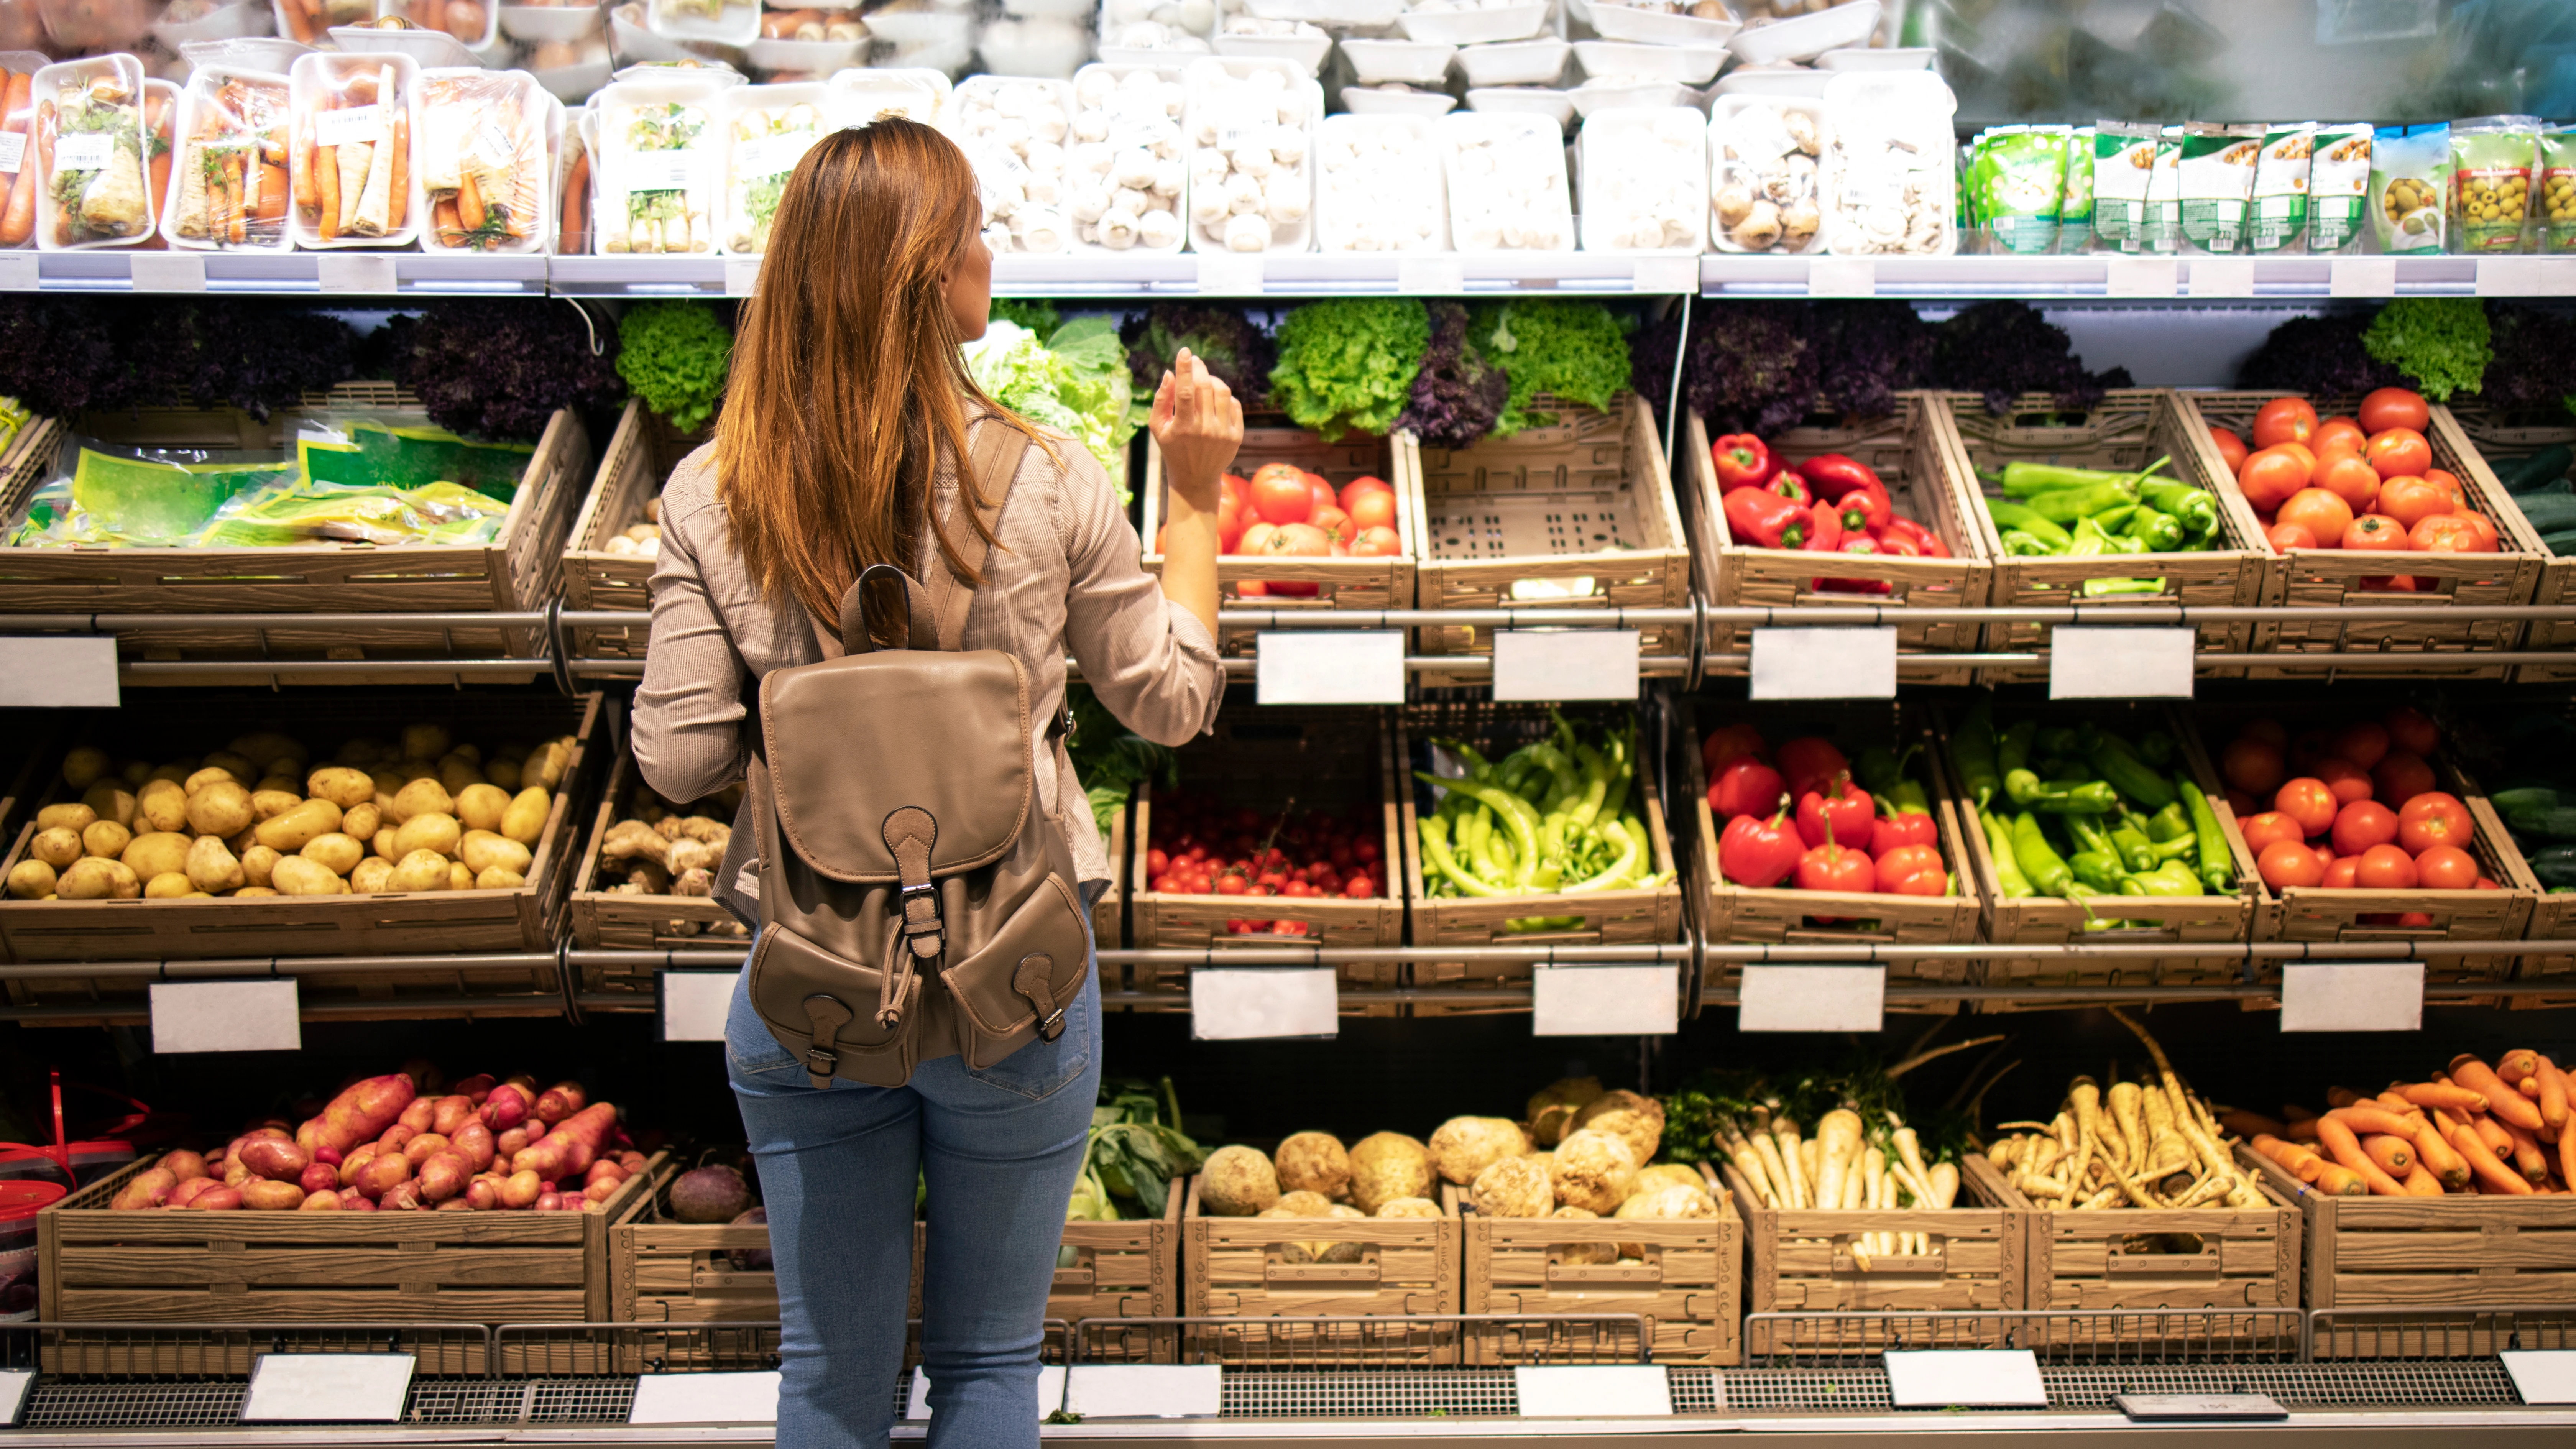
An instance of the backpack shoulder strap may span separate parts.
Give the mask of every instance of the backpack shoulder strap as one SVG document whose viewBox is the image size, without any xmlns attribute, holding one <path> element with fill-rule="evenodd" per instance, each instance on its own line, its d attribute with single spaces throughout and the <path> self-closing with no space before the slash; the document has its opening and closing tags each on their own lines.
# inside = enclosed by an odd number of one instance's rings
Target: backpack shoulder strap
<svg viewBox="0 0 2576 1449">
<path fill-rule="evenodd" d="M 985 532 L 995 532 L 1031 440 L 1027 434 L 997 418 L 988 417 L 975 429 L 958 482 L 959 507 L 940 526 L 966 570 L 980 574 L 990 551 Z M 922 586 L 936 628 L 937 648 L 947 651 L 959 650 L 975 587 L 934 556 L 925 571 L 930 576 Z M 985 526 L 980 532 L 961 515 L 969 506 Z"/>
</svg>

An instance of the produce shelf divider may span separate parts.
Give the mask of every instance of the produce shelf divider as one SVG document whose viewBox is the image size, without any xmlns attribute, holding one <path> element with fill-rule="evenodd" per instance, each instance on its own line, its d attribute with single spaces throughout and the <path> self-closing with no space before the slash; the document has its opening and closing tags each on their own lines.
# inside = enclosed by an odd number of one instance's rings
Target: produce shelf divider
<svg viewBox="0 0 2576 1449">
<path fill-rule="evenodd" d="M 1501 1218 L 1479 1216 L 1462 1196 L 1459 1208 L 1465 1246 L 1463 1307 L 1466 1314 L 1635 1314 L 1641 1322 L 1646 1357 L 1658 1362 L 1727 1366 L 1740 1361 L 1744 1222 L 1705 1163 L 1697 1165 L 1719 1210 L 1714 1218 L 1686 1220 Z M 1512 1332 L 1508 1320 L 1468 1326 L 1464 1361 L 1475 1366 L 1548 1362 L 1549 1340 Z M 1567 1263 L 1568 1249 L 1604 1245 L 1626 1257 L 1628 1247 L 1643 1248 L 1642 1263 Z"/>
<path fill-rule="evenodd" d="M 1443 1183 L 1440 1218 L 1267 1218 L 1209 1216 L 1202 1211 L 1198 1176 L 1189 1181 L 1182 1225 L 1182 1285 L 1188 1319 L 1239 1319 L 1240 1329 L 1193 1333 L 1181 1346 L 1181 1361 L 1250 1366 L 1281 1360 L 1311 1363 L 1368 1353 L 1387 1366 L 1454 1367 L 1460 1364 L 1466 1333 L 1457 1323 L 1417 1327 L 1408 1315 L 1458 1315 L 1461 1310 L 1461 1223 L 1456 1189 Z M 1362 1260 L 1350 1263 L 1292 1262 L 1285 1250 L 1304 1243 L 1362 1243 Z M 1381 1347 L 1386 1332 L 1401 1336 L 1395 1347 Z M 1352 1319 L 1385 1321 L 1385 1330 Z"/>
<path fill-rule="evenodd" d="M 632 628 L 575 625 L 572 646 L 583 655 L 641 661 L 649 634 L 649 580 L 658 561 L 652 557 L 607 552 L 607 541 L 643 518 L 644 503 L 656 496 L 681 461 L 711 435 L 706 431 L 683 435 L 638 400 L 629 400 L 600 457 L 598 470 L 583 495 L 562 550 L 562 596 L 569 609 L 635 611 L 644 619 Z"/>
<path fill-rule="evenodd" d="M 2531 601 L 2539 606 L 2563 606 L 2576 602 L 2576 555 L 2562 555 L 2549 548 L 2498 477 L 2495 467 L 2507 459 L 2520 460 L 2558 445 L 2576 445 L 2576 427 L 2557 420 L 2537 426 L 2513 426 L 2514 420 L 2478 404 L 2432 405 L 2436 418 L 2445 419 L 2472 446 L 2462 454 L 2464 487 L 2475 477 L 2481 496 L 2494 504 L 2493 521 L 2514 546 L 2542 560 Z M 2524 637 L 2523 648 L 2535 651 L 2576 650 L 2576 620 L 2532 621 Z M 2518 683 L 2564 683 L 2576 680 L 2576 664 L 2525 664 L 2513 676 Z"/>
</svg>

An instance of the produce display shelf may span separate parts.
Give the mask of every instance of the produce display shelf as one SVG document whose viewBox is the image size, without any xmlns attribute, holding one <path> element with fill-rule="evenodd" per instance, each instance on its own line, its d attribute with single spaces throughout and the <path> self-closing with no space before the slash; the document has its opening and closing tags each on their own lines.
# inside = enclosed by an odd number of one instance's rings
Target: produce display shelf
<svg viewBox="0 0 2576 1449">
<path fill-rule="evenodd" d="M 2469 256 L 2390 257 L 2386 256 L 2219 258 L 2178 256 L 2122 258 L 2092 253 L 2057 256 L 1976 255 L 1863 259 L 1706 254 L 1700 261 L 1703 296 L 1724 297 L 1877 295 L 1933 298 L 2012 297 L 2081 297 L 2129 300 L 2311 300 L 2332 297 L 2558 294 L 2568 289 L 2561 277 L 2570 260 L 2516 257 L 2482 259 Z"/>
<path fill-rule="evenodd" d="M 541 255 L 489 256 L 338 252 L 145 252 L 102 250 L 19 253 L 34 263 L 33 275 L 7 279 L 13 289 L 101 292 L 242 292 L 321 295 L 418 294 L 447 295 L 546 295 L 549 289 L 551 259 Z M 133 262 L 138 254 L 148 259 L 139 279 Z"/>
</svg>

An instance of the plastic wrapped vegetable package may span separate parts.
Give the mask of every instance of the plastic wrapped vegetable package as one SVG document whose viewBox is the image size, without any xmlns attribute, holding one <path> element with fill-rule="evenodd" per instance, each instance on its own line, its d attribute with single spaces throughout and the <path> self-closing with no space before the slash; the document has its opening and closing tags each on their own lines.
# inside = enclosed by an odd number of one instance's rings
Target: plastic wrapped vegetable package
<svg viewBox="0 0 2576 1449">
<path fill-rule="evenodd" d="M 1865 72 L 1838 72 L 1827 83 L 1823 101 L 1833 121 L 1829 165 L 1835 180 L 1826 219 L 1826 245 L 1837 255 L 1950 255 L 1956 251 L 1956 149 L 1951 122 L 1957 105 L 1949 87 L 1929 71 Z"/>
<path fill-rule="evenodd" d="M 1547 117 L 1525 113 L 1473 112 L 1445 115 L 1434 124 L 1443 152 L 1454 249 L 1465 254 L 1509 250 L 1572 251 L 1576 240 L 1560 129 Z"/>
<path fill-rule="evenodd" d="M 1662 251 L 1695 255 L 1706 249 L 1710 199 L 1707 191 L 1706 124 L 1694 107 L 1611 110 L 1587 120 L 1580 135 L 1584 200 L 1581 208 L 1583 248 L 1594 251 Z"/>
<path fill-rule="evenodd" d="M 0 183 L 6 183 L 6 207 L 0 207 L 0 248 L 21 248 L 34 245 L 39 164 L 34 138 L 35 102 L 32 78 L 52 61 L 42 53 L 30 51 L 0 51 L 0 79 L 7 83 L 6 97 L 0 97 Z"/>
<path fill-rule="evenodd" d="M 550 223 L 550 154 L 561 146 L 559 105 L 525 71 L 437 70 L 423 74 L 420 91 L 421 122 L 416 160 L 432 223 L 422 242 L 432 252 L 520 253 L 542 250 Z"/>
<path fill-rule="evenodd" d="M 1825 156 L 1830 126 L 1821 100 L 1728 94 L 1713 101 L 1708 135 L 1711 194 L 1711 238 L 1718 250 L 1737 253 L 1806 254 L 1822 247 L 1822 218 L 1828 192 Z"/>
<path fill-rule="evenodd" d="M 940 125 L 954 85 L 943 71 L 925 68 L 875 67 L 837 71 L 825 84 L 834 125 L 861 126 L 897 116 L 927 125 Z"/>
<path fill-rule="evenodd" d="M 1439 150 L 1430 119 L 1408 116 L 1335 115 L 1322 120 L 1317 129 L 1318 188 L 1316 225 L 1320 251 L 1330 252 L 1438 251 L 1447 249 L 1447 213 Z"/>
<path fill-rule="evenodd" d="M 1069 81 L 977 76 L 960 85 L 950 98 L 943 123 L 975 168 L 982 195 L 985 241 L 995 253 L 1057 254 L 1068 250 L 1072 232 L 1065 210 L 1074 91 Z"/>
<path fill-rule="evenodd" d="M 179 180 L 168 199 L 169 212 L 161 222 L 163 236 L 175 247 L 206 250 L 288 251 L 292 246 L 287 217 L 291 186 L 288 158 L 290 87 L 287 76 L 203 65 L 195 70 L 182 94 L 176 122 L 178 141 L 172 170 Z"/>
<path fill-rule="evenodd" d="M 292 235 L 298 248 L 405 246 L 417 236 L 424 204 L 412 158 L 412 138 L 416 134 L 419 67 L 403 55 L 348 55 L 316 52 L 298 58 L 289 73 L 295 133 L 292 151 L 294 205 Z"/>
<path fill-rule="evenodd" d="M 1195 60 L 1183 73 L 1189 100 L 1184 128 L 1188 145 L 1190 232 L 1193 250 L 1244 253 L 1297 253 L 1312 248 L 1313 129 L 1323 110 L 1321 86 L 1285 61 L 1234 58 Z"/>
<path fill-rule="evenodd" d="M 737 87 L 724 93 L 718 105 L 725 118 L 727 149 L 723 249 L 731 255 L 756 255 L 764 252 L 787 181 L 804 154 L 827 133 L 829 92 L 821 82 Z"/>
<path fill-rule="evenodd" d="M 647 0 L 647 25 L 653 34 L 666 40 L 684 42 L 697 41 L 738 48 L 748 45 L 760 35 L 760 7 L 756 0 Z"/>
<path fill-rule="evenodd" d="M 731 77 L 674 71 L 614 83 L 594 97 L 591 109 L 598 119 L 593 161 L 598 192 L 593 224 L 596 250 L 605 254 L 708 254 L 716 249 L 715 211 L 722 178 L 722 135 L 716 106 Z"/>
<path fill-rule="evenodd" d="M 454 38 L 469 49 L 482 50 L 491 46 L 499 37 L 497 4 L 492 0 L 379 0 L 378 11 L 379 18 L 399 15 L 424 30 L 441 32 Z"/>
<path fill-rule="evenodd" d="M 1069 163 L 1065 206 L 1082 250 L 1178 252 L 1186 239 L 1184 224 L 1187 172 L 1181 124 L 1186 110 L 1186 92 L 1176 74 L 1149 67 L 1093 64 L 1077 72 L 1073 80 L 1075 103 L 1066 145 Z"/>
<path fill-rule="evenodd" d="M 35 127 L 39 165 L 38 244 L 45 251 L 134 245 L 153 233 L 158 223 L 158 200 L 147 183 L 144 144 L 143 76 L 140 64 L 132 55 L 119 54 L 48 65 L 30 83 L 37 107 Z"/>
</svg>

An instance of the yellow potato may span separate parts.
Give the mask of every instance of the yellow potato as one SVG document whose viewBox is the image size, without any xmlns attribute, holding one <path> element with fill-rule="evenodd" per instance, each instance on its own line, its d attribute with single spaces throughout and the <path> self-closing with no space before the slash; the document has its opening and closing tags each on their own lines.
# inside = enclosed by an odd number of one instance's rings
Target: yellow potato
<svg viewBox="0 0 2576 1449">
<path fill-rule="evenodd" d="M 134 836 L 128 828 L 110 820 L 99 820 L 84 829 L 81 836 L 85 854 L 107 858 L 114 858 L 120 855 Z"/>
<path fill-rule="evenodd" d="M 57 897 L 67 900 L 128 899 L 140 896 L 141 882 L 133 871 L 117 861 L 91 857 L 77 862 L 60 876 L 57 886 Z"/>
<path fill-rule="evenodd" d="M 226 846 L 238 856 L 256 846 L 255 827 L 244 829 L 224 838 Z"/>
<path fill-rule="evenodd" d="M 520 760 L 509 758 L 496 758 L 486 765 L 485 774 L 489 783 L 505 792 L 515 792 L 522 785 L 522 766 Z"/>
<path fill-rule="evenodd" d="M 396 829 L 394 856 L 398 859 L 417 850 L 433 850 L 444 856 L 455 857 L 461 837 L 458 822 L 450 815 L 439 812 L 426 812 L 412 816 Z"/>
<path fill-rule="evenodd" d="M 174 899 L 183 898 L 194 892 L 194 886 L 187 875 L 177 872 L 169 872 L 152 877 L 144 884 L 143 897 L 147 899 Z"/>
<path fill-rule="evenodd" d="M 423 850 L 409 853 L 396 863 L 389 879 L 389 888 L 398 891 L 438 891 L 452 888 L 451 862 L 447 858 L 432 851 Z"/>
<path fill-rule="evenodd" d="M 491 866 L 479 873 L 474 880 L 474 889 L 495 890 L 516 888 L 525 884 L 524 878 L 519 872 L 499 866 Z"/>
<path fill-rule="evenodd" d="M 147 761 L 130 760 L 118 768 L 115 781 L 128 790 L 139 790 L 151 777 L 153 768 Z"/>
<path fill-rule="evenodd" d="M 458 858 L 479 874 L 496 866 L 524 876 L 533 857 L 526 846 L 489 831 L 477 830 L 467 832 L 460 843 Z"/>
<path fill-rule="evenodd" d="M 134 818 L 137 802 L 135 794 L 118 783 L 102 780 L 91 785 L 83 795 L 83 803 L 90 805 L 100 819 L 113 819 L 121 824 L 130 825 Z"/>
<path fill-rule="evenodd" d="M 355 737 L 343 743 L 334 757 L 341 763 L 364 768 L 392 757 L 391 747 L 383 741 L 367 737 Z"/>
<path fill-rule="evenodd" d="M 461 862 L 450 861 L 450 872 L 449 889 L 458 891 L 471 890 L 475 885 L 476 874 Z"/>
<path fill-rule="evenodd" d="M 380 857 L 371 856 L 360 861 L 350 874 L 351 890 L 358 892 L 379 892 L 389 888 L 389 881 L 394 869 L 393 863 Z"/>
<path fill-rule="evenodd" d="M 478 766 L 451 753 L 437 762 L 437 779 L 452 795 L 466 788 L 483 782 L 484 777 Z"/>
<path fill-rule="evenodd" d="M 189 761 L 174 761 L 156 766 L 150 771 L 145 783 L 165 780 L 174 785 L 184 785 L 184 781 L 199 768 L 196 763 Z"/>
<path fill-rule="evenodd" d="M 255 844 L 239 853 L 245 879 L 250 886 L 265 887 L 270 886 L 273 867 L 281 857 L 281 853 L 269 847 Z"/>
<path fill-rule="evenodd" d="M 222 765 L 209 764 L 191 773 L 182 783 L 183 790 L 192 796 L 217 781 L 241 784 L 241 777 Z"/>
<path fill-rule="evenodd" d="M 267 792 L 282 792 L 299 801 L 305 796 L 294 774 L 282 774 L 272 770 L 262 775 L 251 788 L 254 796 Z"/>
<path fill-rule="evenodd" d="M 390 862 L 399 859 L 393 848 L 396 836 L 396 828 L 389 825 L 380 827 L 370 839 L 370 848 L 375 855 Z"/>
<path fill-rule="evenodd" d="M 371 840 L 384 823 L 382 810 L 370 801 L 346 809 L 341 827 L 341 831 L 363 841 Z"/>
<path fill-rule="evenodd" d="M 454 744 L 442 757 L 442 763 L 445 758 L 451 757 L 460 759 L 479 768 L 484 764 L 484 752 L 479 746 L 470 742 Z"/>
<path fill-rule="evenodd" d="M 10 896 L 19 899 L 41 899 L 55 893 L 58 879 L 55 869 L 44 861 L 37 859 L 24 859 L 10 870 L 7 880 L 7 889 Z"/>
<path fill-rule="evenodd" d="M 341 877 L 322 864 L 299 856 L 288 856 L 277 861 L 272 871 L 272 887 L 285 896 L 343 894 L 348 887 Z"/>
<path fill-rule="evenodd" d="M 208 754 L 200 762 L 201 770 L 221 769 L 237 782 L 256 780 L 262 772 L 259 764 L 251 758 L 236 751 L 224 750 Z"/>
<path fill-rule="evenodd" d="M 443 726 L 417 723 L 405 726 L 402 735 L 402 751 L 405 757 L 435 761 L 453 746 L 449 733 Z"/>
<path fill-rule="evenodd" d="M 246 873 L 240 861 L 218 837 L 200 836 L 190 847 L 185 858 L 185 873 L 195 889 L 212 892 L 235 889 L 248 883 Z"/>
<path fill-rule="evenodd" d="M 455 813 L 463 827 L 469 830 L 497 831 L 510 802 L 510 795 L 498 786 L 490 783 L 474 783 L 455 793 Z"/>
<path fill-rule="evenodd" d="M 136 812 L 153 830 L 176 831 L 188 826 L 186 791 L 174 781 L 156 780 L 147 784 L 137 799 Z"/>
<path fill-rule="evenodd" d="M 63 827 L 76 831 L 83 830 L 100 817 L 91 806 L 80 803 L 49 805 L 39 811 L 36 822 L 40 829 Z"/>
<path fill-rule="evenodd" d="M 452 797 L 447 789 L 434 778 L 423 777 L 409 780 L 395 794 L 389 817 L 398 825 L 407 822 L 416 816 L 433 813 L 452 816 L 454 807 Z"/>
<path fill-rule="evenodd" d="M 250 802 L 254 818 L 253 823 L 274 818 L 303 803 L 305 797 L 293 787 L 279 789 L 263 787 L 251 793 Z"/>
<path fill-rule="evenodd" d="M 225 778 L 191 792 L 186 799 L 186 819 L 195 833 L 203 835 L 228 836 L 253 825 L 257 819 L 249 791 L 237 782 Z"/>
<path fill-rule="evenodd" d="M 331 832 L 314 837 L 297 852 L 303 858 L 320 863 L 337 874 L 348 876 L 364 858 L 366 849 L 358 840 L 342 832 Z"/>
<path fill-rule="evenodd" d="M 342 823 L 343 811 L 329 800 L 307 800 L 294 809 L 257 825 L 254 831 L 257 842 L 283 853 L 296 850 L 316 836 L 338 830 Z"/>
<path fill-rule="evenodd" d="M 66 827 L 53 827 L 39 832 L 30 843 L 28 854 L 59 871 L 70 867 L 84 855 L 81 832 Z"/>
<path fill-rule="evenodd" d="M 533 847 L 541 836 L 552 802 L 548 789 L 540 784 L 522 790 L 512 801 L 502 820 L 498 833 L 521 844 Z"/>
<path fill-rule="evenodd" d="M 306 780 L 305 791 L 311 797 L 330 801 L 345 811 L 372 802 L 378 793 L 378 782 L 364 770 L 335 765 L 315 769 Z"/>
<path fill-rule="evenodd" d="M 62 776 L 65 783 L 76 789 L 84 789 L 108 775 L 112 765 L 111 759 L 104 751 L 92 746 L 81 746 L 67 753 L 62 768 Z"/>
<path fill-rule="evenodd" d="M 185 872 L 188 853 L 193 844 L 192 839 L 184 834 L 169 832 L 151 832 L 134 838 L 117 857 L 143 879 L 174 872 Z"/>
<path fill-rule="evenodd" d="M 231 898 L 275 898 L 281 893 L 271 887 L 255 885 L 243 887 L 231 893 Z"/>
<path fill-rule="evenodd" d="M 303 761 L 308 753 L 304 746 L 293 738 L 275 731 L 259 731 L 236 738 L 226 747 L 231 753 L 250 760 L 268 762 Z M 294 774 L 300 771 L 289 770 L 282 773 Z"/>
<path fill-rule="evenodd" d="M 567 738 L 545 741 L 531 756 L 522 769 L 523 783 L 551 788 L 559 784 L 570 759 L 570 745 Z"/>
</svg>

